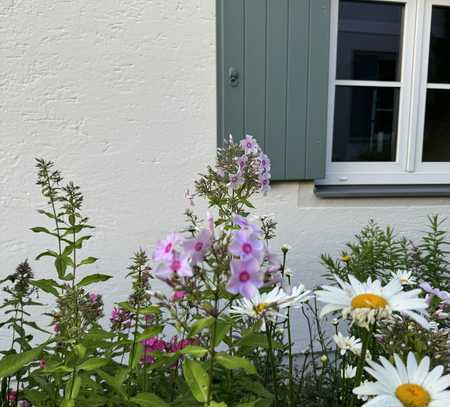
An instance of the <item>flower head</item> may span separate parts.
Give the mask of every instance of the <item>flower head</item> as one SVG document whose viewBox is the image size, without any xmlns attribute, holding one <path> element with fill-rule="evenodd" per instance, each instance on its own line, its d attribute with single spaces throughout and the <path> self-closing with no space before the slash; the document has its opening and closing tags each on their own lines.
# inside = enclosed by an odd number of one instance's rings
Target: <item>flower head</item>
<svg viewBox="0 0 450 407">
<path fill-rule="evenodd" d="M 362 345 L 361 340 L 356 338 L 352 336 L 350 337 L 346 337 L 340 332 L 338 332 L 337 335 L 333 335 L 333 339 L 337 346 L 340 350 L 340 353 L 343 357 L 346 353 L 348 351 L 356 355 L 360 355 L 361 353 Z"/>
<path fill-rule="evenodd" d="M 270 189 L 270 181 L 271 175 L 268 173 L 264 173 L 259 176 L 258 180 L 260 188 L 260 191 L 263 193 L 267 193 Z"/>
<path fill-rule="evenodd" d="M 258 160 L 260 167 L 260 173 L 263 174 L 269 173 L 271 168 L 271 162 L 269 158 L 266 154 L 262 153 L 261 153 L 258 158 Z"/>
<path fill-rule="evenodd" d="M 240 171 L 239 171 L 234 174 L 230 174 L 229 177 L 229 182 L 227 185 L 230 189 L 234 190 L 244 184 L 244 179 Z"/>
<path fill-rule="evenodd" d="M 418 364 L 414 353 L 408 353 L 406 366 L 397 354 L 394 355 L 395 365 L 391 363 L 384 357 L 379 358 L 381 363 L 376 363 L 370 360 L 368 363 L 370 367 L 366 367 L 366 370 L 377 382 L 366 382 L 352 391 L 359 396 L 369 396 L 373 398 L 363 406 L 372 407 L 384 407 L 388 406 L 397 407 L 446 407 L 450 405 L 450 391 L 448 391 L 450 384 L 450 375 L 443 376 L 444 367 L 439 366 L 430 371 L 430 360 L 427 356 Z"/>
<path fill-rule="evenodd" d="M 159 263 L 155 270 L 155 276 L 162 280 L 167 280 L 175 276 L 182 277 L 191 277 L 193 274 L 191 266 L 189 263 L 189 258 L 186 253 L 182 254 L 177 252 L 173 252 L 171 258 Z"/>
<path fill-rule="evenodd" d="M 257 143 L 255 139 L 250 135 L 246 135 L 244 139 L 240 142 L 241 147 L 244 149 L 245 154 L 255 154 L 257 153 L 259 148 Z"/>
<path fill-rule="evenodd" d="M 186 252 L 191 258 L 192 264 L 196 265 L 198 263 L 202 261 L 209 248 L 211 247 L 212 239 L 212 235 L 208 229 L 202 229 L 197 237 L 184 241 L 183 246 Z"/>
<path fill-rule="evenodd" d="M 249 299 L 253 297 L 257 293 L 259 288 L 263 285 L 263 278 L 264 276 L 260 269 L 260 263 L 253 257 L 249 257 L 244 260 L 237 260 L 235 259 L 231 261 L 231 268 L 232 274 L 228 283 L 227 290 L 234 295 L 239 293 L 243 296 Z"/>
<path fill-rule="evenodd" d="M 165 239 L 158 242 L 157 246 L 152 256 L 154 261 L 163 261 L 170 260 L 172 256 L 173 252 L 182 242 L 184 238 L 180 234 L 176 233 L 171 233 Z"/>
<path fill-rule="evenodd" d="M 360 282 L 354 276 L 350 275 L 348 284 L 337 277 L 336 278 L 339 287 L 325 286 L 317 292 L 317 297 L 319 301 L 326 304 L 321 312 L 321 316 L 337 311 L 341 311 L 344 318 L 351 317 L 353 323 L 366 328 L 377 320 L 384 319 L 390 319 L 393 312 L 406 315 L 424 327 L 428 329 L 428 322 L 424 316 L 427 304 L 424 299 L 419 297 L 420 291 L 419 289 L 404 291 L 399 279 L 392 279 L 384 288 L 379 280 L 372 281 L 370 278 L 365 282 Z"/>
<path fill-rule="evenodd" d="M 240 215 L 235 215 L 233 218 L 233 224 L 238 226 L 242 229 L 244 230 L 248 230 L 252 231 L 257 234 L 261 234 L 262 233 L 261 228 L 257 225 L 250 222 L 249 222 L 248 218 L 245 217 Z"/>
<path fill-rule="evenodd" d="M 404 270 L 400 270 L 396 272 L 391 272 L 391 274 L 393 278 L 397 278 L 403 286 L 411 285 L 415 285 L 416 284 L 416 280 L 414 276 L 412 271 Z"/>
<path fill-rule="evenodd" d="M 238 256 L 242 259 L 253 258 L 257 259 L 260 263 L 264 255 L 264 244 L 259 235 L 255 233 L 251 230 L 240 230 L 233 233 L 233 239 L 229 246 L 229 252 L 234 255 Z"/>
</svg>

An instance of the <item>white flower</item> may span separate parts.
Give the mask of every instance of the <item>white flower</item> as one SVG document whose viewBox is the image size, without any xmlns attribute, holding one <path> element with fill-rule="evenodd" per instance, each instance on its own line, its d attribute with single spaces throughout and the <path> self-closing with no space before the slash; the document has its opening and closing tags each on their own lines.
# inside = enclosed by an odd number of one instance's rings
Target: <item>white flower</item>
<svg viewBox="0 0 450 407">
<path fill-rule="evenodd" d="M 328 360 L 327 354 L 326 356 L 325 354 L 321 356 L 320 359 L 322 363 L 323 364 L 325 364 L 329 361 Z"/>
<path fill-rule="evenodd" d="M 351 379 L 355 377 L 357 372 L 357 367 L 356 367 L 349 365 L 343 370 L 342 375 L 344 379 Z"/>
<path fill-rule="evenodd" d="M 366 382 L 352 391 L 359 396 L 366 396 L 375 397 L 363 405 L 367 407 L 446 407 L 450 406 L 450 375 L 443 376 L 444 366 L 439 366 L 430 371 L 430 359 L 426 356 L 418 365 L 414 354 L 409 352 L 406 366 L 397 354 L 394 355 L 395 365 L 391 364 L 385 357 L 380 358 L 381 364 L 373 362 L 369 362 L 370 367 L 366 367 L 366 371 L 377 380 L 374 382 Z"/>
<path fill-rule="evenodd" d="M 282 288 L 278 287 L 273 288 L 270 292 L 261 294 L 258 291 L 255 296 L 250 299 L 242 298 L 236 305 L 231 307 L 230 313 L 243 316 L 248 316 L 257 319 L 265 316 L 272 320 L 277 317 L 285 317 L 285 315 L 280 313 L 279 311 L 288 307 L 298 307 L 302 303 L 311 298 L 311 291 L 306 291 L 303 285 L 293 287 L 291 294 L 286 293 Z"/>
<path fill-rule="evenodd" d="M 341 355 L 344 356 L 348 350 L 349 351 L 356 355 L 361 355 L 362 345 L 361 340 L 354 337 L 346 337 L 339 332 L 338 334 L 333 336 L 333 339 L 340 350 Z"/>
<path fill-rule="evenodd" d="M 321 311 L 321 316 L 337 311 L 341 311 L 344 318 L 351 317 L 353 323 L 363 327 L 367 328 L 377 320 L 390 319 L 393 313 L 398 313 L 406 315 L 422 326 L 427 329 L 429 324 L 425 317 L 427 305 L 425 299 L 419 297 L 421 290 L 417 289 L 408 291 L 403 291 L 403 287 L 398 279 L 393 279 L 385 286 L 378 280 L 372 281 L 370 277 L 366 282 L 361 282 L 351 275 L 349 277 L 349 283 L 343 281 L 336 276 L 338 287 L 330 286 L 323 286 L 321 290 L 317 291 L 317 299 L 326 304 Z"/>
<path fill-rule="evenodd" d="M 396 272 L 391 272 L 392 277 L 399 280 L 402 286 L 410 285 L 414 285 L 416 284 L 416 280 L 414 276 L 412 271 L 404 270 L 400 270 Z"/>
<path fill-rule="evenodd" d="M 293 277 L 294 273 L 293 273 L 292 269 L 288 268 L 286 268 L 284 272 L 285 275 L 291 277 Z"/>
</svg>

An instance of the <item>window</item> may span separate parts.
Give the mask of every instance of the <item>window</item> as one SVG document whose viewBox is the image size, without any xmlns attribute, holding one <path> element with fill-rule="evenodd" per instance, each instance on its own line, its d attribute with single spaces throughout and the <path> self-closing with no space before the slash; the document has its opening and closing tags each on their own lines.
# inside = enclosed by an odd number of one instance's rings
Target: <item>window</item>
<svg viewBox="0 0 450 407">
<path fill-rule="evenodd" d="M 331 0 L 331 39 L 326 178 L 320 184 L 439 184 L 450 183 L 450 0 Z"/>
</svg>

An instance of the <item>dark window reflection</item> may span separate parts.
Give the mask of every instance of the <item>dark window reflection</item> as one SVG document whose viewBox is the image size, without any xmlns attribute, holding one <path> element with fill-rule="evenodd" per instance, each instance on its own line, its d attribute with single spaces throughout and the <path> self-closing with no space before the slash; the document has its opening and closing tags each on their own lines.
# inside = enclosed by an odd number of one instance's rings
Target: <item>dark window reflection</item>
<svg viewBox="0 0 450 407">
<path fill-rule="evenodd" d="M 339 10 L 338 54 L 337 59 L 337 79 L 360 80 L 400 81 L 401 42 L 402 36 L 403 5 L 394 3 L 377 3 L 365 1 L 341 0 Z"/>
<path fill-rule="evenodd" d="M 433 83 L 450 83 L 450 8 L 444 7 L 433 7 L 432 14 L 430 48 L 428 82 Z"/>
<path fill-rule="evenodd" d="M 434 162 L 445 162 L 450 161 L 450 90 L 428 90 L 427 97 L 425 124 L 423 155 L 423 161 Z"/>
<path fill-rule="evenodd" d="M 337 86 L 336 91 L 334 125 L 333 148 L 333 161 L 396 161 L 397 130 L 398 110 L 399 89 L 393 88 L 359 87 L 349 87 Z"/>
</svg>

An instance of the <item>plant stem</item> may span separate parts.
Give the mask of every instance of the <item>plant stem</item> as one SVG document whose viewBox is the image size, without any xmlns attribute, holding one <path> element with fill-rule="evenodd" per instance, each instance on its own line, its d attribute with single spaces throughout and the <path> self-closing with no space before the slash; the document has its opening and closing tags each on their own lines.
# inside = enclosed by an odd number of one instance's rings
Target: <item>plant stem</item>
<svg viewBox="0 0 450 407">
<path fill-rule="evenodd" d="M 214 305 L 214 313 L 215 311 L 214 319 L 214 323 L 212 329 L 210 345 L 210 361 L 208 375 L 209 376 L 208 383 L 208 391 L 207 402 L 204 406 L 209 406 L 212 400 L 212 390 L 214 370 L 215 354 L 215 343 L 216 339 L 217 321 L 217 316 L 218 294 L 216 289 Z"/>
<path fill-rule="evenodd" d="M 370 330 L 362 329 L 362 348 L 360 357 L 358 361 L 356 376 L 355 377 L 354 388 L 358 387 L 361 383 L 363 375 L 364 367 L 366 359 L 366 356 L 368 348 L 371 335 L 373 331 L 373 326 L 368 329 Z M 356 396 L 352 397 L 350 407 L 353 407 L 356 397 Z"/>
<path fill-rule="evenodd" d="M 272 340 L 271 331 L 271 326 L 269 322 L 265 319 L 266 327 L 266 334 L 268 342 L 268 349 L 269 357 L 272 373 L 273 386 L 275 399 L 274 400 L 274 407 L 278 407 L 278 389 L 277 376 L 275 363 L 274 356 Z"/>
</svg>

